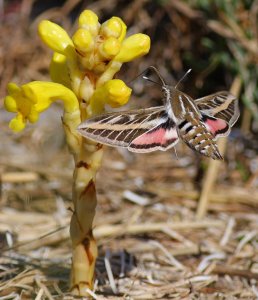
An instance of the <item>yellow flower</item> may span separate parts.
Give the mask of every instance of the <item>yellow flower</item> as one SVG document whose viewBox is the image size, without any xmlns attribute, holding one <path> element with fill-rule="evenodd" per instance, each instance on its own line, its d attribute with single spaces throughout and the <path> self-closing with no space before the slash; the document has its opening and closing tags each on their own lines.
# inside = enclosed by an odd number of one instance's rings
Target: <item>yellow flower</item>
<svg viewBox="0 0 258 300">
<path fill-rule="evenodd" d="M 105 104 L 107 104 L 114 108 L 124 105 L 127 103 L 130 97 L 131 93 L 132 90 L 128 87 L 126 85 L 122 80 L 116 79 L 115 79 L 107 81 L 104 85 L 100 86 L 102 87 L 97 88 L 92 97 L 90 100 L 90 109 L 92 109 L 91 114 L 95 114 L 102 113 Z"/>
<path fill-rule="evenodd" d="M 79 28 L 83 28 L 88 30 L 93 36 L 96 36 L 98 34 L 100 26 L 97 15 L 92 11 L 88 10 L 85 10 L 80 14 L 78 22 L 79 24 Z"/>
<path fill-rule="evenodd" d="M 74 33 L 73 40 L 75 46 L 77 50 L 78 51 L 83 54 L 92 51 L 94 47 L 94 40 L 92 34 L 87 29 L 81 28 Z"/>
<path fill-rule="evenodd" d="M 140 34 L 135 34 L 124 39 L 120 47 L 120 50 L 117 55 L 112 58 L 108 64 L 105 71 L 101 75 L 98 79 L 96 84 L 98 87 L 100 86 L 109 80 L 114 77 L 114 76 L 120 69 L 123 63 L 131 61 L 144 55 L 149 52 L 151 42 L 149 37 L 147 35 L 139 33 Z"/>
<path fill-rule="evenodd" d="M 12 130 L 17 132 L 22 130 L 26 125 L 27 120 L 32 123 L 37 122 L 40 113 L 47 109 L 53 102 L 59 99 L 63 101 L 64 105 L 65 112 L 72 114 L 78 110 L 79 110 L 79 104 L 77 99 L 73 92 L 69 89 L 60 84 L 51 82 L 45 82 L 36 81 L 23 85 L 20 87 L 13 83 L 8 83 L 8 89 L 9 95 L 4 99 L 4 103 L 6 110 L 12 112 L 17 113 L 16 117 L 12 119 L 9 125 Z"/>
<path fill-rule="evenodd" d="M 54 51 L 67 58 L 66 65 L 70 79 L 72 88 L 78 97 L 80 88 L 79 86 L 84 79 L 84 72 L 88 70 L 98 75 L 97 82 L 97 86 L 100 86 L 112 78 L 120 69 L 123 63 L 127 62 L 144 55 L 149 52 L 150 46 L 150 39 L 147 35 L 139 33 L 125 38 L 127 28 L 124 22 L 118 17 L 113 17 L 106 21 L 100 26 L 97 15 L 93 12 L 89 10 L 85 10 L 80 14 L 78 22 L 78 28 L 71 39 L 65 30 L 55 23 L 45 20 L 40 22 L 38 31 L 40 36 L 44 43 Z M 68 86 L 66 81 L 62 78 L 64 69 L 60 68 L 65 64 L 60 64 L 60 59 L 57 64 L 54 56 L 52 63 L 51 76 L 57 82 L 64 83 Z"/>
<path fill-rule="evenodd" d="M 38 28 L 39 35 L 44 43 L 54 51 L 50 67 L 50 73 L 51 79 L 55 82 L 40 82 L 36 81 L 23 85 L 19 87 L 13 83 L 8 84 L 8 90 L 9 94 L 5 99 L 5 106 L 8 111 L 16 113 L 16 117 L 10 122 L 10 127 L 15 131 L 21 131 L 25 126 L 27 121 L 33 123 L 37 121 L 40 113 L 48 108 L 52 102 L 59 99 L 63 101 L 66 115 L 72 113 L 73 125 L 77 123 L 79 117 L 88 117 L 92 114 L 98 113 L 103 111 L 105 104 L 115 107 L 121 106 L 127 103 L 131 93 L 131 89 L 127 87 L 123 81 L 117 79 L 113 79 L 115 73 L 119 71 L 123 63 L 127 62 L 146 54 L 150 48 L 150 38 L 146 35 L 139 33 L 125 38 L 127 28 L 124 22 L 118 17 L 112 17 L 101 25 L 96 14 L 90 10 L 86 10 L 81 13 L 78 22 L 78 28 L 71 39 L 61 26 L 47 20 L 41 21 Z M 76 116 L 74 115 L 74 111 L 77 111 Z M 87 107 L 87 113 L 84 111 Z M 91 105 L 83 105 L 87 103 Z"/>
<path fill-rule="evenodd" d="M 116 38 L 121 42 L 124 38 L 126 34 L 126 30 L 127 28 L 124 22 L 118 17 L 112 17 L 112 18 L 108 20 L 101 25 L 100 31 L 100 35 L 102 35 L 106 37 L 112 37 Z"/>
<path fill-rule="evenodd" d="M 74 46 L 72 41 L 66 31 L 60 26 L 54 23 L 47 20 L 44 20 L 39 23 L 38 31 L 39 35 L 44 43 L 50 48 L 54 51 L 64 55 L 67 56 L 73 56 L 74 52 Z"/>
<path fill-rule="evenodd" d="M 147 35 L 139 33 L 140 34 L 135 34 L 125 39 L 122 44 L 120 52 L 119 51 L 118 55 L 113 59 L 120 62 L 128 62 L 139 57 L 144 55 L 148 53 L 150 48 L 150 39 Z"/>
<path fill-rule="evenodd" d="M 107 59 L 111 59 L 116 56 L 119 52 L 121 47 L 121 44 L 118 39 L 117 39 L 113 37 L 110 37 L 106 39 L 99 48 L 99 52 L 103 57 Z"/>
</svg>

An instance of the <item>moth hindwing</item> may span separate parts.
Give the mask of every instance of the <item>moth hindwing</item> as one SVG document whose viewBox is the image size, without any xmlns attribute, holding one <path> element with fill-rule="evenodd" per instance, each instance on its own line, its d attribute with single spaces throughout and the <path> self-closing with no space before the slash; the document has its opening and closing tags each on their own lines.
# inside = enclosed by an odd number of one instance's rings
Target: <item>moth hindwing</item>
<svg viewBox="0 0 258 300">
<path fill-rule="evenodd" d="M 162 83 L 162 90 L 164 94 L 164 105 L 152 108 L 119 112 L 109 113 L 94 117 L 84 122 L 78 127 L 78 131 L 85 137 L 107 145 L 125 147 L 130 151 L 134 152 L 143 153 L 159 150 L 166 150 L 176 145 L 180 138 L 192 149 L 203 155 L 216 159 L 222 159 L 216 143 L 216 139 L 221 136 L 227 136 L 231 128 L 237 120 L 239 116 L 238 101 L 235 96 L 225 91 L 220 92 L 198 99 L 194 100 L 188 95 L 177 89 L 177 84 L 175 87 L 167 86 L 158 71 L 153 67 L 149 67 L 157 73 Z"/>
</svg>

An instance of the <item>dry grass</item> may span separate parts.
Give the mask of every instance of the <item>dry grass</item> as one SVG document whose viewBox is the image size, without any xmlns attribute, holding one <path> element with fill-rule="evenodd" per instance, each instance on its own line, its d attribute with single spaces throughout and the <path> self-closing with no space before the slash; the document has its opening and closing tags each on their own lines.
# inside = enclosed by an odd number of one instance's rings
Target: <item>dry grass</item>
<svg viewBox="0 0 258 300">
<path fill-rule="evenodd" d="M 134 157 L 134 161 L 113 149 L 107 149 L 103 167 L 98 179 L 99 205 L 96 218 L 95 235 L 99 242 L 100 256 L 97 264 L 96 299 L 163 299 L 214 299 L 218 297 L 230 299 L 254 299 L 257 294 L 256 283 L 258 278 L 257 227 L 257 217 L 258 197 L 248 199 L 249 192 L 243 187 L 230 187 L 224 182 L 217 185 L 209 207 L 209 212 L 204 220 L 195 220 L 198 193 L 191 184 L 194 168 L 192 161 L 188 160 L 187 166 L 183 162 L 186 157 L 175 160 L 170 153 L 159 153 Z M 0 260 L 1 275 L 0 295 L 15 299 L 15 295 L 23 295 L 23 299 L 73 299 L 65 292 L 68 287 L 70 258 L 69 232 L 70 206 L 70 185 L 72 169 L 69 165 L 69 155 L 63 150 L 60 160 L 49 161 L 52 170 L 63 170 L 63 178 L 58 173 L 46 171 L 39 161 L 34 167 L 39 171 L 27 172 L 27 164 L 19 164 L 19 172 L 14 173 L 2 172 L 4 180 L 2 187 L 2 208 L 0 213 L 1 249 L 2 254 Z M 4 170 L 13 170 L 15 166 L 7 167 L 9 156 L 6 160 Z M 234 196 L 238 197 L 242 192 L 242 197 L 235 201 Z"/>
<path fill-rule="evenodd" d="M 203 170 L 207 168 L 208 160 L 203 159 L 200 165 L 200 159 L 182 145 L 177 146 L 179 159 L 171 152 L 137 155 L 107 147 L 102 169 L 98 176 L 97 184 L 99 199 L 94 231 L 99 247 L 99 258 L 97 264 L 96 287 L 91 296 L 96 299 L 256 299 L 258 295 L 258 224 L 257 220 L 258 200 L 258 174 L 257 169 L 258 157 L 252 140 L 244 139 L 237 132 L 229 142 L 225 161 L 219 167 L 219 177 L 209 197 L 208 210 L 204 219 L 197 220 L 196 213 L 202 185 Z M 21 136 L 10 133 L 6 125 L 8 117 L 4 111 L 0 110 L 0 155 L 1 197 L 0 224 L 0 299 L 76 299 L 68 294 L 70 260 L 69 223 L 71 215 L 71 184 L 73 167 L 71 159 L 65 147 L 60 120 L 60 107 L 54 106 L 48 114 L 44 114 L 40 123 L 29 127 Z M 5 84 L 11 80 L 21 83 L 29 80 L 46 78 L 49 55 L 35 36 L 35 26 L 32 22 L 30 35 L 26 26 L 18 26 L 27 15 L 19 17 L 14 13 L 13 17 L 18 24 L 12 41 L 9 36 L 15 26 L 10 17 L 2 23 L 0 38 L 2 47 L 0 53 L 2 69 L 1 96 L 5 94 Z M 176 20 L 184 33 L 180 47 L 189 47 L 190 31 L 189 26 L 191 18 L 200 18 L 199 13 L 186 6 L 179 5 L 172 1 L 173 11 L 167 6 L 162 10 L 156 12 L 156 18 L 164 16 L 164 11 L 170 12 L 171 20 Z M 137 31 L 147 29 L 152 32 L 155 28 L 143 6 L 146 1 L 134 1 L 121 12 L 128 24 L 136 26 L 135 11 L 139 10 L 144 19 Z M 73 1 L 66 1 L 63 14 L 54 10 L 44 12 L 45 17 L 52 16 L 69 27 L 70 22 L 67 16 L 72 7 Z M 172 55 L 161 50 L 162 40 L 158 46 L 153 41 L 153 53 L 142 65 L 153 64 L 152 60 L 161 56 L 163 60 Z M 179 53 L 182 49 L 172 45 L 175 57 L 170 66 L 181 72 L 182 64 Z M 98 12 L 102 12 L 106 2 L 98 1 L 90 5 Z M 139 71 L 135 63 L 125 73 L 130 79 Z M 30 8 L 31 1 L 23 1 L 24 10 Z M 107 6 L 104 13 L 112 13 L 112 8 Z M 209 23 L 211 27 L 218 28 L 219 23 Z M 148 105 L 145 94 L 141 100 Z M 180 13 L 186 18 L 184 25 Z M 247 48 L 253 46 L 243 41 Z M 236 161 L 241 164 L 241 168 L 237 167 Z M 175 38 L 171 29 L 171 39 Z"/>
</svg>

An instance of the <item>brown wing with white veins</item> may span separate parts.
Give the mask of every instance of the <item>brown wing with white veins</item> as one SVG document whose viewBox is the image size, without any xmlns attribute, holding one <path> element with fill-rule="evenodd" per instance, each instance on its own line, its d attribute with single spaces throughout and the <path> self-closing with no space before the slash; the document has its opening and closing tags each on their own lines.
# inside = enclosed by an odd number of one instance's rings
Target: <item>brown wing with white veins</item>
<svg viewBox="0 0 258 300">
<path fill-rule="evenodd" d="M 226 91 L 221 91 L 195 100 L 194 102 L 202 113 L 209 116 L 226 121 L 232 127 L 237 120 L 239 116 L 239 113 L 238 100 L 235 96 L 230 93 Z"/>
<path fill-rule="evenodd" d="M 173 121 L 168 115 L 164 107 L 162 106 L 147 109 L 126 111 L 122 112 L 109 113 L 94 117 L 84 122 L 78 127 L 78 131 L 84 136 L 95 141 L 112 146 L 126 147 L 133 152 L 143 153 L 158 150 L 166 150 L 175 145 L 178 141 L 178 137 L 176 127 Z"/>
</svg>

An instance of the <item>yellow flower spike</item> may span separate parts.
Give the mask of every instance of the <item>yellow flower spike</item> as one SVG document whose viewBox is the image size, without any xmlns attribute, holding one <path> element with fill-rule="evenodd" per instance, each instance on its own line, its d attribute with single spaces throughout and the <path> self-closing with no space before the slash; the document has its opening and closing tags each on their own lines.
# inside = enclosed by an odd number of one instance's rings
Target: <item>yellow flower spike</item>
<svg viewBox="0 0 258 300">
<path fill-rule="evenodd" d="M 92 35 L 87 29 L 79 28 L 74 34 L 72 39 L 76 49 L 77 50 L 81 53 L 83 54 L 92 51 L 94 47 L 94 41 Z"/>
<path fill-rule="evenodd" d="M 94 114 L 100 113 L 104 110 L 104 105 L 107 104 L 114 108 L 117 107 L 124 105 L 127 103 L 130 97 L 131 93 L 132 90 L 128 87 L 126 85 L 122 80 L 116 79 L 115 79 L 107 81 L 104 85 L 100 86 L 102 87 L 97 88 L 95 92 L 90 100 L 90 109 L 93 110 L 89 113 Z"/>
<path fill-rule="evenodd" d="M 50 48 L 54 51 L 64 55 L 70 57 L 74 55 L 74 46 L 72 41 L 66 31 L 60 26 L 54 23 L 47 20 L 44 20 L 39 23 L 38 30 L 39 35 L 44 43 Z"/>
<path fill-rule="evenodd" d="M 149 36 L 139 33 L 131 36 L 125 39 L 122 43 L 121 49 L 117 56 L 113 59 L 122 63 L 131 61 L 132 60 L 142 56 L 148 53 L 150 48 L 150 44 L 151 42 Z"/>
<path fill-rule="evenodd" d="M 109 38 L 105 40 L 103 44 L 101 44 L 101 45 L 98 50 L 99 50 L 100 55 L 106 59 L 111 59 L 119 53 L 121 46 L 121 44 L 118 39 L 113 37 L 109 37 Z"/>
<path fill-rule="evenodd" d="M 35 81 L 19 87 L 13 83 L 8 86 L 9 94 L 4 101 L 6 109 L 15 114 L 9 125 L 15 131 L 19 131 L 25 128 L 27 122 L 36 122 L 41 112 L 47 109 L 55 100 L 63 100 L 64 110 L 62 121 L 69 149 L 74 158 L 75 166 L 73 180 L 72 198 L 75 212 L 72 216 L 70 230 L 72 246 L 72 255 L 71 290 L 73 294 L 89 297 L 94 285 L 94 271 L 97 255 L 97 246 L 92 233 L 92 227 L 97 201 L 95 186 L 96 174 L 100 166 L 103 152 L 101 145 L 82 137 L 76 130 L 81 122 L 95 114 L 102 113 L 105 109 L 106 104 L 115 107 L 123 105 L 127 102 L 131 94 L 131 90 L 124 82 L 113 77 L 120 69 L 122 64 L 147 53 L 150 46 L 150 41 L 148 37 L 142 34 L 137 34 L 126 39 L 126 26 L 120 18 L 113 17 L 101 26 L 95 13 L 86 9 L 79 17 L 79 28 L 72 40 L 63 28 L 49 21 L 40 22 L 38 31 L 42 41 L 55 52 L 53 56 L 50 68 L 50 74 L 55 83 Z"/>
<path fill-rule="evenodd" d="M 93 11 L 89 10 L 85 10 L 80 14 L 78 22 L 79 23 L 79 27 L 86 29 L 94 36 L 98 36 L 97 35 L 99 31 L 100 25 L 98 21 L 98 17 Z"/>
<path fill-rule="evenodd" d="M 112 18 L 108 20 L 101 25 L 100 31 L 100 35 L 102 35 L 105 37 L 114 37 L 119 39 L 119 41 L 122 41 L 124 39 L 126 32 L 126 28 L 127 28 L 124 22 L 118 17 L 112 17 Z"/>
<path fill-rule="evenodd" d="M 71 82 L 67 65 L 67 58 L 63 55 L 56 52 L 53 55 L 50 65 L 50 76 L 53 82 L 59 83 L 69 88 L 71 88 Z"/>
<path fill-rule="evenodd" d="M 34 81 L 19 87 L 12 83 L 8 85 L 8 91 L 11 93 L 4 99 L 5 108 L 12 112 L 17 112 L 17 116 L 12 120 L 9 125 L 12 130 L 17 131 L 24 129 L 26 122 L 29 121 L 33 123 L 37 121 L 40 113 L 47 109 L 51 105 L 53 101 L 62 100 L 64 104 L 64 109 L 66 113 L 73 114 L 79 112 L 79 105 L 78 100 L 74 93 L 69 89 L 60 84 L 51 82 L 46 82 Z M 79 123 L 80 119 L 76 122 Z"/>
</svg>

